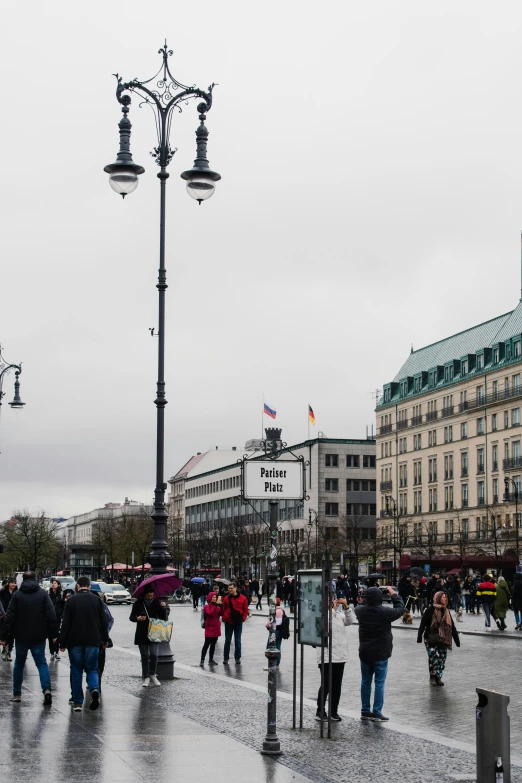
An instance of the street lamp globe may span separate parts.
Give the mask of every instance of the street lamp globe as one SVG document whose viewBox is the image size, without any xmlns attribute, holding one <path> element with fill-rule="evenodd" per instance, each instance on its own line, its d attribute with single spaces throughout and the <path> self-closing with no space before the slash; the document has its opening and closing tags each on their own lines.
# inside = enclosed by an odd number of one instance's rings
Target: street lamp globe
<svg viewBox="0 0 522 783">
<path fill-rule="evenodd" d="M 138 175 L 132 170 L 125 167 L 119 167 L 119 169 L 111 173 L 109 177 L 109 182 L 112 189 L 117 193 L 124 197 L 135 190 L 139 183 Z"/>
<path fill-rule="evenodd" d="M 181 174 L 181 177 L 187 181 L 186 188 L 189 195 L 200 203 L 210 198 L 215 193 L 215 182 L 221 179 L 220 175 L 208 169 L 199 170 L 194 168 Z"/>
</svg>

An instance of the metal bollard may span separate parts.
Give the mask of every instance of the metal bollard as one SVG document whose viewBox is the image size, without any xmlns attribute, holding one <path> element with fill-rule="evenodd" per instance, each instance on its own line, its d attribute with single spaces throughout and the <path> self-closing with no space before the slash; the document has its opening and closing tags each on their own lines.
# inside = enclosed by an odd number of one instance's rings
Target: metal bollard
<svg viewBox="0 0 522 783">
<path fill-rule="evenodd" d="M 495 779 L 497 759 L 501 757 L 503 768 L 503 783 L 511 783 L 510 762 L 510 720 L 507 710 L 510 698 L 496 691 L 476 688 L 479 699 L 476 709 L 476 744 L 477 766 L 477 783 L 492 783 Z"/>
</svg>

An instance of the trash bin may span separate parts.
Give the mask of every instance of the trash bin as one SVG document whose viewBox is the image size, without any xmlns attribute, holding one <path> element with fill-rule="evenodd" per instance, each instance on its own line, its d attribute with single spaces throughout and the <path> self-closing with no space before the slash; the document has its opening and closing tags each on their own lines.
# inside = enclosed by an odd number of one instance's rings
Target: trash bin
<svg viewBox="0 0 522 783">
<path fill-rule="evenodd" d="M 476 743 L 477 765 L 477 783 L 493 783 L 495 778 L 497 759 L 501 758 L 504 772 L 503 783 L 511 783 L 510 766 L 510 720 L 507 710 L 510 701 L 510 697 L 492 690 L 475 688 L 479 698 L 476 710 Z"/>
</svg>

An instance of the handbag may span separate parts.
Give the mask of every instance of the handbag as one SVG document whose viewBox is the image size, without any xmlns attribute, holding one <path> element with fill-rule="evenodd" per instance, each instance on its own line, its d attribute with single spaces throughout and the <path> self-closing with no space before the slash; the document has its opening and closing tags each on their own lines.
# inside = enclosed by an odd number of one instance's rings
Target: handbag
<svg viewBox="0 0 522 783">
<path fill-rule="evenodd" d="M 425 640 L 428 646 L 433 647 L 443 646 L 443 643 L 439 634 L 429 632 L 426 636 Z"/>
<path fill-rule="evenodd" d="M 166 642 L 170 642 L 172 635 L 173 624 L 172 621 L 166 621 L 156 618 L 150 618 L 144 603 L 145 612 L 149 620 L 148 631 L 148 640 L 153 643 Z"/>
</svg>

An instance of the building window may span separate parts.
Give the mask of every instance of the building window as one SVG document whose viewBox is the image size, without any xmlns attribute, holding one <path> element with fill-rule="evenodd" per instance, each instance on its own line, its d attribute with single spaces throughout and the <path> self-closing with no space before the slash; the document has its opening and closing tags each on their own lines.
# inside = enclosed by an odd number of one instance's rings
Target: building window
<svg viewBox="0 0 522 783">
<path fill-rule="evenodd" d="M 484 353 L 479 353 L 481 354 L 477 354 L 476 363 L 476 369 L 481 371 L 484 367 Z"/>
<path fill-rule="evenodd" d="M 494 432 L 498 430 L 498 414 L 494 413 L 496 414 L 492 414 L 492 431 Z"/>
<path fill-rule="evenodd" d="M 462 484 L 461 487 L 461 503 L 463 508 L 467 508 L 469 503 L 468 486 L 467 484 Z"/>
<path fill-rule="evenodd" d="M 461 373 L 462 375 L 466 375 L 468 372 L 468 361 L 469 360 L 465 359 L 461 361 Z"/>
<path fill-rule="evenodd" d="M 444 443 L 448 443 L 452 442 L 453 438 L 453 426 L 451 425 L 449 426 L 444 427 Z"/>
<path fill-rule="evenodd" d="M 326 454 L 325 457 L 325 466 L 328 467 L 338 467 L 338 455 L 334 454 Z"/>
<path fill-rule="evenodd" d="M 520 408 L 514 408 L 516 409 L 512 409 L 512 426 L 519 426 L 520 424 Z"/>
<path fill-rule="evenodd" d="M 453 486 L 445 486 L 445 510 L 449 510 L 453 509 L 454 499 Z"/>
<path fill-rule="evenodd" d="M 522 341 L 518 340 L 513 342 L 513 352 L 514 358 L 519 358 L 521 355 L 521 342 Z"/>
<path fill-rule="evenodd" d="M 445 543 L 452 543 L 454 538 L 454 524 L 453 520 L 445 520 Z"/>
<path fill-rule="evenodd" d="M 437 385 L 437 372 L 438 371 L 434 370 L 429 372 L 429 385 L 432 389 L 433 388 Z"/>
<path fill-rule="evenodd" d="M 511 359 L 511 345 L 508 343 L 506 343 L 505 348 L 505 355 L 506 361 L 510 361 Z"/>
<path fill-rule="evenodd" d="M 461 439 L 467 439 L 468 435 L 468 423 L 466 422 L 462 422 L 461 425 Z"/>
<path fill-rule="evenodd" d="M 339 486 L 339 481 L 338 479 L 326 478 L 325 481 L 325 491 L 336 492 L 338 492 Z"/>
<path fill-rule="evenodd" d="M 415 450 L 419 450 L 422 448 L 421 441 L 421 433 L 419 433 L 413 436 L 413 449 Z"/>
<path fill-rule="evenodd" d="M 493 350 L 492 361 L 494 365 L 498 364 L 499 360 L 499 348 L 494 348 Z"/>
<path fill-rule="evenodd" d="M 363 455 L 363 468 L 375 468 L 376 465 L 375 456 L 369 455 Z"/>
<path fill-rule="evenodd" d="M 504 427 L 505 429 L 509 428 L 509 413 L 510 412 L 506 411 L 504 413 Z"/>
<path fill-rule="evenodd" d="M 436 446 L 437 444 L 437 431 L 435 430 L 431 430 L 429 431 L 428 432 L 428 442 L 430 447 L 432 446 Z"/>
<path fill-rule="evenodd" d="M 437 511 L 437 490 L 436 488 L 432 488 L 430 489 L 429 490 L 429 511 L 432 512 Z"/>
<path fill-rule="evenodd" d="M 413 528 L 413 543 L 416 544 L 421 544 L 422 542 L 422 523 L 414 523 Z"/>
<path fill-rule="evenodd" d="M 478 481 L 477 484 L 477 493 L 478 505 L 480 506 L 485 504 L 484 483 L 484 481 Z"/>
<path fill-rule="evenodd" d="M 428 463 L 429 471 L 429 483 L 436 482 L 437 480 L 437 458 L 433 457 L 429 459 Z"/>
<path fill-rule="evenodd" d="M 484 433 L 484 417 L 482 417 L 477 419 L 477 435 L 483 435 Z"/>
<path fill-rule="evenodd" d="M 346 458 L 346 467 L 349 468 L 359 468 L 359 455 L 347 455 Z"/>
<path fill-rule="evenodd" d="M 328 516 L 338 516 L 339 512 L 338 510 L 339 508 L 339 504 L 337 503 L 326 503 L 325 506 L 325 515 Z"/>
</svg>

